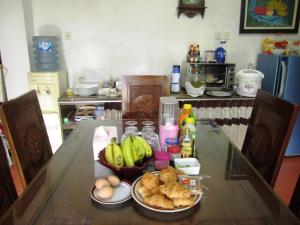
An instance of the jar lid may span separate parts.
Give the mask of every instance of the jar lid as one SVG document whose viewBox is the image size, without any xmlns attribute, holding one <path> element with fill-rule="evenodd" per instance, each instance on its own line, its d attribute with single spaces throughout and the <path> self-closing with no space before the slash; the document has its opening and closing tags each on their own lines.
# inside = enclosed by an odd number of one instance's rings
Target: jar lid
<svg viewBox="0 0 300 225">
<path fill-rule="evenodd" d="M 180 147 L 175 145 L 176 146 L 170 146 L 168 149 L 169 152 L 172 153 L 180 153 Z"/>
<path fill-rule="evenodd" d="M 178 138 L 167 138 L 166 137 L 165 144 L 170 145 L 178 145 L 179 143 L 179 142 Z"/>
</svg>

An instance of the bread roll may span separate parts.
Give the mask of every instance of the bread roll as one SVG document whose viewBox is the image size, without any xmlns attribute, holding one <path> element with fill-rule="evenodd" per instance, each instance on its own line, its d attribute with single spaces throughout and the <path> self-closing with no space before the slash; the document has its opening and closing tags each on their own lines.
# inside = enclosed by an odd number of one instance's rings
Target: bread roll
<svg viewBox="0 0 300 225">
<path fill-rule="evenodd" d="M 96 189 L 100 190 L 102 187 L 106 186 L 110 186 L 110 183 L 105 179 L 100 179 L 102 178 L 98 179 L 95 181 L 95 185 Z"/>
<path fill-rule="evenodd" d="M 113 195 L 114 193 L 114 189 L 112 187 L 108 186 L 105 186 L 100 189 L 96 191 L 96 195 L 101 199 L 106 200 L 110 199 Z"/>
</svg>

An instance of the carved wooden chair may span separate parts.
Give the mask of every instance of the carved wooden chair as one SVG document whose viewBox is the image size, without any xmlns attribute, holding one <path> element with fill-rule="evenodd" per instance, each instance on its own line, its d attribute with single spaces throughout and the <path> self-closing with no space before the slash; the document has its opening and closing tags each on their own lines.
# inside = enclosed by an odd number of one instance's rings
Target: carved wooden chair
<svg viewBox="0 0 300 225">
<path fill-rule="evenodd" d="M 134 76 L 124 75 L 122 78 L 122 117 L 128 119 L 128 118 L 141 119 L 149 118 L 152 119 L 157 119 L 159 115 L 159 101 L 161 96 L 165 96 L 169 95 L 170 84 L 167 76 L 143 75 Z"/>
<path fill-rule="evenodd" d="M 11 174 L 6 155 L 4 145 L 4 144 L 1 137 L 0 140 L 0 218 L 4 213 L 17 198 L 17 194 Z"/>
<path fill-rule="evenodd" d="M 273 187 L 275 183 L 281 164 L 282 160 L 290 138 L 294 124 L 296 120 L 299 109 L 299 106 L 295 105 L 275 96 L 274 96 L 263 90 L 259 90 L 256 97 L 252 113 L 250 119 L 244 142 L 242 149 L 242 152 L 267 182 Z"/>
<path fill-rule="evenodd" d="M 18 171 L 23 187 L 26 187 L 28 183 L 32 180 L 44 164 L 51 158 L 52 154 L 51 146 L 49 140 L 36 92 L 32 90 L 19 97 L 3 103 L 0 107 L 0 116 L 4 129 L 5 134 L 7 137 L 11 150 L 14 162 Z"/>
<path fill-rule="evenodd" d="M 296 216 L 300 219 L 300 176 L 299 174 L 298 179 L 296 185 L 294 189 L 294 190 L 289 206 L 289 208 L 294 212 Z"/>
</svg>

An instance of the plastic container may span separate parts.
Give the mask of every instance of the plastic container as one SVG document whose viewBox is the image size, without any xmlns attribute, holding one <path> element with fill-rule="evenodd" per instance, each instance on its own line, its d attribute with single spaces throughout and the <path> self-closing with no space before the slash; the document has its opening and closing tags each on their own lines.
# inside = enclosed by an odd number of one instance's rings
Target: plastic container
<svg viewBox="0 0 300 225">
<path fill-rule="evenodd" d="M 178 65 L 174 65 L 173 68 L 172 72 L 171 85 L 171 92 L 174 93 L 179 93 L 180 91 L 180 66 Z"/>
<path fill-rule="evenodd" d="M 36 63 L 36 68 L 41 71 L 56 71 L 59 67 L 59 59 L 57 45 L 57 37 L 53 36 L 35 36 L 32 38 L 33 42 L 33 49 L 34 59 Z"/>
<path fill-rule="evenodd" d="M 160 151 L 154 151 L 155 163 L 155 168 L 156 170 L 160 170 L 168 167 L 169 166 L 170 158 L 170 154 L 168 152 Z"/>
<path fill-rule="evenodd" d="M 176 169 L 180 170 L 186 174 L 189 175 L 198 175 L 200 172 L 200 167 L 201 167 L 199 162 L 198 159 L 194 158 L 176 158 L 178 159 L 174 159 L 174 164 Z"/>
<path fill-rule="evenodd" d="M 179 105 L 178 101 L 175 97 L 171 96 L 173 97 L 162 97 L 160 98 L 159 119 L 159 133 L 161 149 L 166 151 L 165 146 L 165 140 L 168 138 L 178 138 L 178 134 L 179 128 L 178 123 L 179 109 Z"/>
</svg>

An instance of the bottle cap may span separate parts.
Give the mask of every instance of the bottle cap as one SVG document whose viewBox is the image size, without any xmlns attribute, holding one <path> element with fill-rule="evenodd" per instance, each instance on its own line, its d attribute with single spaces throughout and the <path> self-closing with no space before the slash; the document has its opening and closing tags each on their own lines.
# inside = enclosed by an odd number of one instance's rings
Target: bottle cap
<svg viewBox="0 0 300 225">
<path fill-rule="evenodd" d="M 173 65 L 173 73 L 180 73 L 180 66 L 178 65 Z"/>
<path fill-rule="evenodd" d="M 179 142 L 178 138 L 166 138 L 165 143 L 168 145 L 178 145 L 179 143 Z"/>
<path fill-rule="evenodd" d="M 184 104 L 183 107 L 185 109 L 191 109 L 192 107 L 192 105 L 190 104 Z"/>
</svg>

